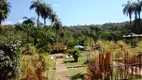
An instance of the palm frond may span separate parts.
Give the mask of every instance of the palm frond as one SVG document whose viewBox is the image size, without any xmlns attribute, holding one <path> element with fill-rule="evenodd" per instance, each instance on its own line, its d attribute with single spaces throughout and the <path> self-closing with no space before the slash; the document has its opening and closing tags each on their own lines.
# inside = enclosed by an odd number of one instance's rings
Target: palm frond
<svg viewBox="0 0 142 80">
<path fill-rule="evenodd" d="M 123 6 L 124 7 L 123 10 L 123 14 L 125 14 L 130 17 L 132 16 L 130 15 L 132 15 L 134 11 L 134 7 L 130 1 L 128 1 L 126 5 L 125 3 Z"/>
<path fill-rule="evenodd" d="M 26 19 L 27 21 L 28 17 L 24 17 L 21 19 Z"/>
<path fill-rule="evenodd" d="M 7 19 L 8 16 L 10 12 L 11 5 L 8 1 L 7 3 L 7 0 L 1 0 L 0 3 L 0 11 L 1 9 L 0 14 L 1 12 L 0 17 L 0 21 L 2 21 L 6 19 Z"/>
</svg>

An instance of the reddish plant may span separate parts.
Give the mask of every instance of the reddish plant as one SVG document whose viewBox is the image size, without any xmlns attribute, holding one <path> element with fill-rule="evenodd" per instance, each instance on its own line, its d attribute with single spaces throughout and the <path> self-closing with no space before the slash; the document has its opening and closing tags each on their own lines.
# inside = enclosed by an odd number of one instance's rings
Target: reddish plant
<svg viewBox="0 0 142 80">
<path fill-rule="evenodd" d="M 99 56 L 99 68 L 101 72 L 104 72 L 104 57 L 102 53 L 100 53 Z"/>
</svg>

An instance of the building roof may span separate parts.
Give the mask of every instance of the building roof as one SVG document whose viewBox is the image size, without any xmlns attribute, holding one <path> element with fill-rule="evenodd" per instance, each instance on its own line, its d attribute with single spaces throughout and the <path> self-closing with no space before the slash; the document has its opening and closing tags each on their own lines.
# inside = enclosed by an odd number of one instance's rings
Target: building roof
<svg viewBox="0 0 142 80">
<path fill-rule="evenodd" d="M 62 43 L 57 43 L 52 46 L 53 47 L 66 47 L 68 46 Z"/>
<path fill-rule="evenodd" d="M 138 36 L 142 37 L 142 34 L 139 35 L 139 34 L 132 33 L 132 35 L 131 34 L 127 35 L 123 35 L 123 38 L 128 38 L 132 36 L 132 37 L 140 37 Z"/>
</svg>

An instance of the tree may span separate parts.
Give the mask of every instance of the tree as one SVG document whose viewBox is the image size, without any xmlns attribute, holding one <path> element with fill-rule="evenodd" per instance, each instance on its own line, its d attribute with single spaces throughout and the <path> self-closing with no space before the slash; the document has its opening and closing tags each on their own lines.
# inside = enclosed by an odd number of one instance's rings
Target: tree
<svg viewBox="0 0 142 80">
<path fill-rule="evenodd" d="M 38 1 L 32 1 L 31 3 L 30 10 L 35 9 L 35 11 L 37 15 L 37 27 L 39 27 L 39 18 L 41 15 L 42 8 L 42 4 L 40 0 L 36 0 Z"/>
<path fill-rule="evenodd" d="M 56 20 L 53 25 L 53 28 L 57 29 L 56 30 L 56 39 L 57 37 L 57 31 L 60 30 L 61 26 L 62 28 L 62 24 L 60 20 Z"/>
<path fill-rule="evenodd" d="M 53 11 L 49 4 L 47 4 L 44 2 L 43 4 L 42 2 L 41 10 L 42 8 L 41 15 L 41 16 L 44 20 L 44 25 L 46 25 L 46 19 L 49 18 L 50 20 L 49 15 L 50 17 Z"/>
<path fill-rule="evenodd" d="M 3 20 L 4 22 L 5 18 L 6 20 L 10 12 L 10 7 L 11 9 L 10 3 L 6 0 L 1 0 L 0 3 L 0 26 Z"/>
<path fill-rule="evenodd" d="M 29 24 L 34 25 L 35 24 L 34 20 L 36 19 L 32 17 L 33 18 L 23 17 L 23 20 L 24 18 L 23 24 L 27 24 L 25 25 Z"/>
<path fill-rule="evenodd" d="M 132 15 L 134 11 L 134 7 L 130 1 L 128 1 L 127 4 L 122 5 L 124 6 L 123 10 L 123 14 L 127 15 L 127 17 L 128 15 L 130 20 L 130 24 L 131 36 L 132 37 L 131 22 L 132 16 Z M 131 40 L 132 40 L 133 39 L 131 39 Z"/>
<path fill-rule="evenodd" d="M 140 29 L 141 31 L 140 26 L 140 15 L 141 11 L 142 1 L 137 0 L 139 1 L 138 2 L 134 2 L 133 1 L 132 6 L 134 6 L 135 19 L 137 20 L 137 13 L 139 17 L 139 19 L 138 23 L 139 25 L 139 40 L 140 38 Z"/>
<path fill-rule="evenodd" d="M 54 22 L 58 21 L 58 19 L 56 13 L 51 13 L 50 17 L 48 18 L 50 19 L 52 24 L 54 24 Z"/>
<path fill-rule="evenodd" d="M 54 42 L 55 36 L 50 30 L 46 31 L 46 28 L 45 30 L 39 31 L 38 32 L 37 36 L 34 38 L 36 42 L 35 45 L 39 52 L 45 52 L 49 50 L 48 48 L 50 44 L 52 44 Z"/>
</svg>

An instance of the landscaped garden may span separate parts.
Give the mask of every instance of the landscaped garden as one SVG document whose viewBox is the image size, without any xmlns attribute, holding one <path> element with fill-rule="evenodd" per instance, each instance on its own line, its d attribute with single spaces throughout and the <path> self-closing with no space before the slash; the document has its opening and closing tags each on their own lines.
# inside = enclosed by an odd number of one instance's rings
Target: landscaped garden
<svg viewBox="0 0 142 80">
<path fill-rule="evenodd" d="M 11 25 L 7 25 L 1 24 L 3 21 L 7 19 L 10 13 L 12 5 L 6 0 L 0 0 L 0 79 L 5 80 L 60 80 L 69 80 L 67 79 L 76 80 L 122 80 L 126 79 L 141 80 L 142 78 L 142 27 L 141 29 L 142 21 L 140 15 L 142 7 L 142 1 L 132 2 L 128 1 L 127 4 L 123 5 L 123 13 L 130 17 L 130 21 L 117 23 L 107 23 L 100 25 L 81 25 L 67 26 L 63 24 L 55 12 L 51 5 L 42 0 L 38 0 L 32 1 L 28 9 L 32 11 L 34 10 L 37 16 L 37 20 L 33 17 L 23 17 L 22 22 L 20 23 L 16 23 Z M 132 16 L 136 17 L 133 21 Z M 47 21 L 49 21 L 47 25 Z"/>
</svg>

